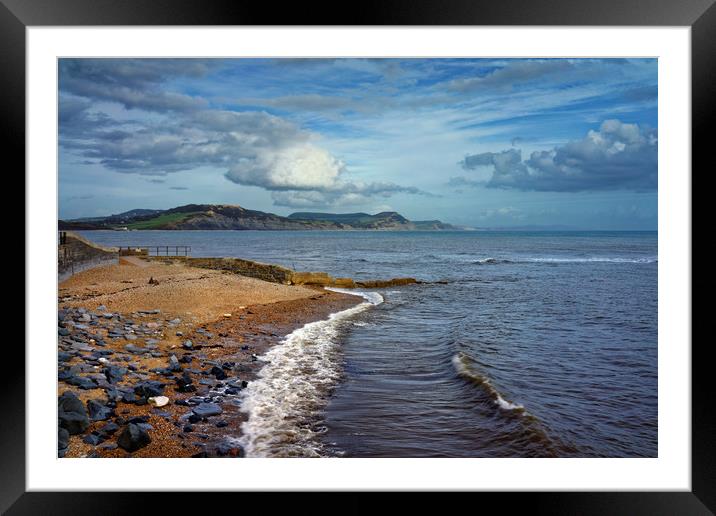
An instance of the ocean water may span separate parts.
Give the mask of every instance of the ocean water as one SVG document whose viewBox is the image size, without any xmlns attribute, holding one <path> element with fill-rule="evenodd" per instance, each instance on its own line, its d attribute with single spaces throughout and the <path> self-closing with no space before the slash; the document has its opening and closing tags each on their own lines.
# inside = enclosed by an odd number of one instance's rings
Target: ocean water
<svg viewBox="0 0 716 516">
<path fill-rule="evenodd" d="M 241 442 L 252 456 L 425 457 L 657 457 L 657 232 L 432 232 L 90 231 L 82 233 L 89 239 L 105 245 L 191 245 L 193 256 L 233 256 L 280 264 L 298 270 L 326 271 L 336 276 L 375 280 L 409 275 L 427 283 L 357 293 L 365 298 L 357 307 L 295 331 L 265 355 L 260 378 L 243 391 L 244 409 L 250 416 Z"/>
</svg>

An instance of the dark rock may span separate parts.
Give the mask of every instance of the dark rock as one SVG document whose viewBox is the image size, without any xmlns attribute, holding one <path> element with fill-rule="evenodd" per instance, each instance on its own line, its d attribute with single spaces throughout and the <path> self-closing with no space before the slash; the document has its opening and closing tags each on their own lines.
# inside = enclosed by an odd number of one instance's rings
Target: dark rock
<svg viewBox="0 0 716 516">
<path fill-rule="evenodd" d="M 60 362 L 64 362 L 69 361 L 72 357 L 73 356 L 71 353 L 63 351 L 59 351 L 58 354 L 58 361 Z"/>
<path fill-rule="evenodd" d="M 71 332 L 68 329 L 64 328 L 59 328 L 58 330 L 58 334 L 61 336 L 69 336 Z"/>
<path fill-rule="evenodd" d="M 215 366 L 213 366 L 210 371 L 210 375 L 211 373 L 217 380 L 221 380 L 227 378 L 227 376 L 223 369 L 219 367 Z"/>
<path fill-rule="evenodd" d="M 86 377 L 72 376 L 64 380 L 64 381 L 70 385 L 73 385 L 85 390 L 97 388 L 97 384 L 91 379 Z"/>
<path fill-rule="evenodd" d="M 223 457 L 244 457 L 244 452 L 243 448 L 239 445 L 234 443 L 228 442 L 220 442 L 216 447 L 216 455 Z"/>
<path fill-rule="evenodd" d="M 134 392 L 139 396 L 146 398 L 162 395 L 165 387 L 164 383 L 157 381 L 148 380 L 143 382 L 139 383 L 134 386 Z"/>
<path fill-rule="evenodd" d="M 105 438 L 96 434 L 92 433 L 90 433 L 83 438 L 83 442 L 95 446 L 104 442 Z"/>
<path fill-rule="evenodd" d="M 117 423 L 113 422 L 108 422 L 98 430 L 99 433 L 103 435 L 108 436 L 114 434 L 120 427 Z"/>
<path fill-rule="evenodd" d="M 137 403 L 138 402 L 140 398 L 139 398 L 132 392 L 123 392 L 121 398 L 122 401 L 126 403 L 133 404 Z"/>
<path fill-rule="evenodd" d="M 168 370 L 173 372 L 177 372 L 181 371 L 181 367 L 179 361 L 175 355 L 171 355 L 169 359 L 169 363 Z"/>
<path fill-rule="evenodd" d="M 68 450 L 69 442 L 69 432 L 64 428 L 58 426 L 58 455 L 60 458 L 65 456 Z"/>
<path fill-rule="evenodd" d="M 93 421 L 99 421 L 108 419 L 114 415 L 114 411 L 99 400 L 93 399 L 87 401 L 87 407 L 89 414 L 90 419 Z"/>
<path fill-rule="evenodd" d="M 209 417 L 221 414 L 223 411 L 221 407 L 217 404 L 213 403 L 201 403 L 192 409 L 192 412 L 196 415 L 202 418 Z"/>
<path fill-rule="evenodd" d="M 104 373 L 106 378 L 108 382 L 112 383 L 116 383 L 122 380 L 124 376 L 127 372 L 127 368 L 116 366 L 111 365 L 104 368 Z"/>
<path fill-rule="evenodd" d="M 135 423 L 129 423 L 124 429 L 117 439 L 117 444 L 126 451 L 133 452 L 145 446 L 151 442 L 151 439 L 147 431 Z"/>
<path fill-rule="evenodd" d="M 194 428 L 193 427 L 193 426 L 188 424 L 183 427 L 183 432 L 187 433 L 192 432 Z"/>
<path fill-rule="evenodd" d="M 101 449 L 109 450 L 113 450 L 118 448 L 118 446 L 116 443 L 108 442 L 110 443 L 105 443 L 100 446 Z"/>
<path fill-rule="evenodd" d="M 229 395 L 235 395 L 239 393 L 239 390 L 238 390 L 234 388 L 226 388 L 224 392 L 224 394 Z"/>
<path fill-rule="evenodd" d="M 216 422 L 215 425 L 218 428 L 222 428 L 228 426 L 228 422 L 224 420 L 223 420 Z"/>
<path fill-rule="evenodd" d="M 86 430 L 89 426 L 89 419 L 84 406 L 74 393 L 70 391 L 66 391 L 58 398 L 58 412 L 59 426 L 65 429 L 72 435 L 80 433 Z"/>
<path fill-rule="evenodd" d="M 188 354 L 184 354 L 179 360 L 180 363 L 191 363 L 193 359 L 193 357 L 192 356 Z"/>
<path fill-rule="evenodd" d="M 197 423 L 201 421 L 202 417 L 197 415 L 191 412 L 188 418 L 188 419 L 190 423 Z"/>
</svg>

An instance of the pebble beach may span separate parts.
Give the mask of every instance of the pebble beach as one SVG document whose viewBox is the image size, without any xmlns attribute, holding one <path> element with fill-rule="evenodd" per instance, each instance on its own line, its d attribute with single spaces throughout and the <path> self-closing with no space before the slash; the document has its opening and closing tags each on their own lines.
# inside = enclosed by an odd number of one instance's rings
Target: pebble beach
<svg viewBox="0 0 716 516">
<path fill-rule="evenodd" d="M 263 364 L 256 359 L 294 330 L 360 303 L 360 297 L 311 287 L 282 285 L 221 271 L 194 268 L 180 263 L 164 264 L 132 258 L 76 274 L 58 285 L 58 457 L 243 457 L 244 451 L 239 443 L 246 414 L 241 411 L 241 392 L 255 379 Z"/>
</svg>

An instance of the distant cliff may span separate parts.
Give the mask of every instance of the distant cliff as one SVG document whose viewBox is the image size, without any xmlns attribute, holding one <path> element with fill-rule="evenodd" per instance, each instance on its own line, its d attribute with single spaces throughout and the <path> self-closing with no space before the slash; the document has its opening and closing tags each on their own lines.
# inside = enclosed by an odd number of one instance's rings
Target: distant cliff
<svg viewBox="0 0 716 516">
<path fill-rule="evenodd" d="M 287 217 L 260 211 L 246 209 L 237 205 L 190 204 L 166 210 L 155 210 L 137 209 L 115 215 L 59 221 L 59 229 L 89 230 L 93 229 L 162 230 L 448 230 L 461 229 L 438 221 L 411 221 L 396 212 L 383 212 L 373 215 L 362 213 L 336 214 L 326 213 L 294 213 Z"/>
</svg>

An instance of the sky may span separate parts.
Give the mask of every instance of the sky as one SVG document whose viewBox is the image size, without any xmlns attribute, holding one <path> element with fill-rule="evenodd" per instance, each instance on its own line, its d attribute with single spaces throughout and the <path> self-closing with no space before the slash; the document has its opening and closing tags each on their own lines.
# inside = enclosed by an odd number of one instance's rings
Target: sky
<svg viewBox="0 0 716 516">
<path fill-rule="evenodd" d="M 577 229 L 650 230 L 657 229 L 657 59 L 87 59 L 59 59 L 59 216 L 63 219 L 109 215 L 137 208 L 165 209 L 191 203 L 232 204 L 285 216 L 298 210 L 341 213 L 395 211 L 413 220 L 435 219 L 475 227 L 564 226 Z"/>
</svg>

